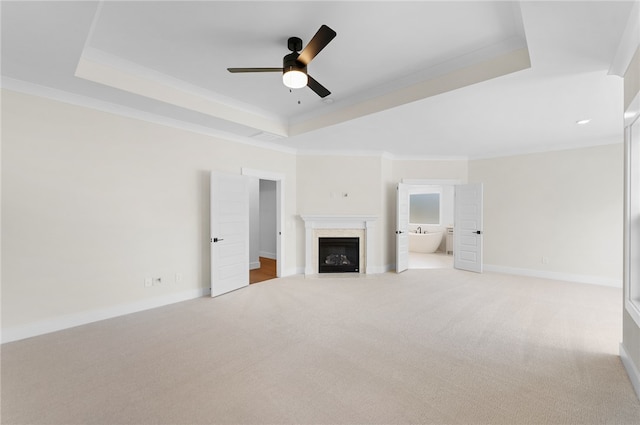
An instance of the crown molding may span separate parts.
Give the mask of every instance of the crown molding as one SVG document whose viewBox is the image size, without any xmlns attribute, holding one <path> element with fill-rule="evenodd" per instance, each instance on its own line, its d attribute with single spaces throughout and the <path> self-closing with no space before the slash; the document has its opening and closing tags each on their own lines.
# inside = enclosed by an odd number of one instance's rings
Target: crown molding
<svg viewBox="0 0 640 425">
<path fill-rule="evenodd" d="M 640 46 L 640 0 L 636 0 L 633 4 L 631 12 L 618 46 L 617 50 L 609 69 L 608 74 L 623 77 L 636 51 Z"/>
<path fill-rule="evenodd" d="M 38 97 L 121 116 L 161 125 L 217 138 L 224 140 L 289 154 L 297 154 L 296 149 L 268 142 L 255 140 L 251 138 L 238 135 L 183 121 L 170 118 L 133 108 L 53 88 L 3 76 L 1 82 L 1 88 Z"/>
</svg>

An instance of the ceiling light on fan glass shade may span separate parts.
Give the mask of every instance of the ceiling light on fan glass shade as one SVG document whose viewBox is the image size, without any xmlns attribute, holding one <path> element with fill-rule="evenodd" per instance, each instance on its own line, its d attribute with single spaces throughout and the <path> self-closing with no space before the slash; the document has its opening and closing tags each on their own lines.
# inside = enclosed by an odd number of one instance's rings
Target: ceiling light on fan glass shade
<svg viewBox="0 0 640 425">
<path fill-rule="evenodd" d="M 306 86 L 308 82 L 307 74 L 301 71 L 295 70 L 291 70 L 283 73 L 283 81 L 284 85 L 290 88 L 295 89 L 301 88 Z"/>
</svg>

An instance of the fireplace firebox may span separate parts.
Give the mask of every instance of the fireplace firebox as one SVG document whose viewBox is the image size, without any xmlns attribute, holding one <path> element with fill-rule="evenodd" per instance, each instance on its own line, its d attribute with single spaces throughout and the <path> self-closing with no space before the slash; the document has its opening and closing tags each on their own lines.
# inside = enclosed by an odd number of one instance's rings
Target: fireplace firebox
<svg viewBox="0 0 640 425">
<path fill-rule="evenodd" d="M 336 273 L 359 272 L 359 237 L 320 237 L 318 240 L 319 265 L 318 270 L 319 273 Z"/>
</svg>

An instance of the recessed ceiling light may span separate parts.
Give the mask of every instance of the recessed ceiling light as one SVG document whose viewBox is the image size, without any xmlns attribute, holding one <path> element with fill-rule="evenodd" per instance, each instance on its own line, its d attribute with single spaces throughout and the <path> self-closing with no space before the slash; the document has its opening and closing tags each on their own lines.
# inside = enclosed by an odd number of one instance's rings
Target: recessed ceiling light
<svg viewBox="0 0 640 425">
<path fill-rule="evenodd" d="M 326 97 L 322 99 L 322 102 L 326 104 L 332 104 L 334 101 L 334 99 L 327 97 Z"/>
<path fill-rule="evenodd" d="M 590 122 L 592 120 L 590 119 L 584 119 L 576 121 L 576 124 L 580 125 L 584 125 Z"/>
</svg>

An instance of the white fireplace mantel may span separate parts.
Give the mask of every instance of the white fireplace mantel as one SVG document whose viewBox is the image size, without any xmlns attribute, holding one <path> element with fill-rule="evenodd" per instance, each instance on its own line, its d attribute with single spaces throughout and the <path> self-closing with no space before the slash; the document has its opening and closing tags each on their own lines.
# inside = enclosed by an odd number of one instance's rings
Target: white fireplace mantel
<svg viewBox="0 0 640 425">
<path fill-rule="evenodd" d="M 322 229 L 362 229 L 364 232 L 364 254 L 365 274 L 373 273 L 374 268 L 371 260 L 373 256 L 375 236 L 374 231 L 378 216 L 368 215 L 351 216 L 347 215 L 300 215 L 305 224 L 305 275 L 309 275 L 317 273 L 317 260 L 313 257 L 314 249 L 313 244 L 318 242 L 314 234 L 315 230 Z"/>
</svg>

